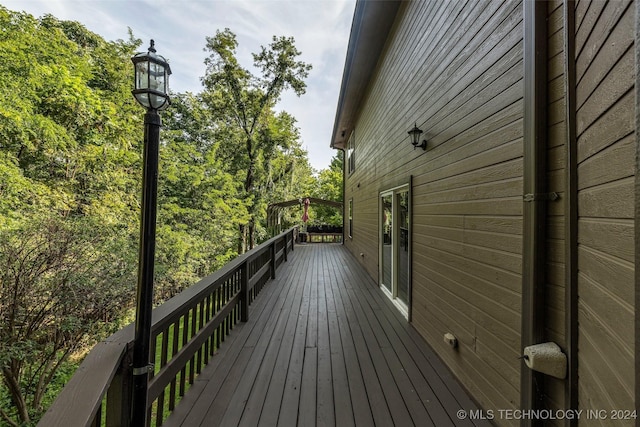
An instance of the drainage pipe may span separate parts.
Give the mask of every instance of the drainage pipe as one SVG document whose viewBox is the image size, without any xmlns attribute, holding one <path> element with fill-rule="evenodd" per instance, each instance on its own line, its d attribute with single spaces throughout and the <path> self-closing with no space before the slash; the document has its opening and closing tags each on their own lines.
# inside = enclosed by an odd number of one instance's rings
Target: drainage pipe
<svg viewBox="0 0 640 427">
<path fill-rule="evenodd" d="M 532 1 L 524 0 L 524 7 L 524 177 L 523 188 L 524 192 L 523 211 L 523 264 L 521 336 L 522 355 L 525 347 L 543 342 L 545 325 L 544 320 L 545 248 L 546 187 L 547 125 L 546 115 L 547 89 L 547 33 L 546 28 L 547 2 Z M 544 390 L 543 375 L 529 369 L 522 359 L 521 368 L 521 409 L 542 409 Z M 523 420 L 521 426 L 539 426 L 539 420 Z"/>
</svg>

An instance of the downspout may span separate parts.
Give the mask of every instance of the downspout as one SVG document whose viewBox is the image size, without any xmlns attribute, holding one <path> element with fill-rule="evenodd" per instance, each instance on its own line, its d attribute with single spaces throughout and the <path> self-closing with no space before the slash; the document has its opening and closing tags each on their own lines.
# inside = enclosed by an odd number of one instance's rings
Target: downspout
<svg viewBox="0 0 640 427">
<path fill-rule="evenodd" d="M 578 209 L 577 202 L 577 150 L 576 127 L 576 77 L 575 54 L 575 9 L 576 5 L 574 0 L 566 0 L 564 4 L 565 74 L 565 96 L 566 112 L 565 123 L 567 131 L 566 152 L 565 216 L 565 334 L 567 361 L 567 378 L 565 384 L 565 408 L 578 411 L 578 362 L 577 358 L 578 344 L 578 316 L 577 275 L 578 271 L 577 236 Z M 578 419 L 567 419 L 564 424 L 568 427 L 578 426 Z"/>
<path fill-rule="evenodd" d="M 545 254 L 546 180 L 546 126 L 547 54 L 546 50 L 547 36 L 546 28 L 547 2 L 524 0 L 524 161 L 523 188 L 524 192 L 523 213 L 523 264 L 521 338 L 522 355 L 526 346 L 543 342 L 545 325 L 544 318 Z M 543 375 L 529 369 L 522 359 L 521 364 L 521 410 L 543 409 L 544 383 Z M 523 419 L 520 426 L 541 426 L 541 420 Z"/>
</svg>

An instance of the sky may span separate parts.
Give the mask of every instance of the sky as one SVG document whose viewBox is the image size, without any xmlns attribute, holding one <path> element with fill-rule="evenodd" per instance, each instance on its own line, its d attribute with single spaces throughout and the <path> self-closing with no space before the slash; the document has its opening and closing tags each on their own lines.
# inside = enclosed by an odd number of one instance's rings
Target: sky
<svg viewBox="0 0 640 427">
<path fill-rule="evenodd" d="M 303 146 L 308 152 L 311 165 L 317 170 L 326 169 L 335 153 L 330 144 L 352 18 L 356 0 L 0 0 L 0 4 L 11 10 L 26 12 L 37 17 L 50 13 L 58 19 L 77 21 L 109 41 L 128 38 L 128 27 L 132 30 L 134 36 L 143 40 L 143 50 L 148 47 L 150 39 L 154 39 L 157 52 L 171 63 L 170 89 L 175 92 L 199 92 L 202 88 L 200 80 L 205 71 L 204 60 L 207 55 L 204 51 L 207 36 L 214 36 L 216 31 L 228 28 L 238 37 L 237 58 L 244 67 L 255 73 L 251 54 L 259 51 L 261 46 L 267 46 L 274 36 L 294 36 L 296 46 L 301 53 L 299 59 L 313 65 L 308 78 L 306 94 L 298 97 L 292 92 L 286 92 L 276 109 L 287 111 L 297 119 Z"/>
</svg>

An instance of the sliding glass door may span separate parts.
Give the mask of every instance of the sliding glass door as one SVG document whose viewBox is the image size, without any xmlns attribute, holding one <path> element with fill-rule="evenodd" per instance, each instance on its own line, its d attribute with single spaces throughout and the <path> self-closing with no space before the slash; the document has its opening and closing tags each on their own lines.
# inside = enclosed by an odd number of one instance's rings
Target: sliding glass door
<svg viewBox="0 0 640 427">
<path fill-rule="evenodd" d="M 381 287 L 401 310 L 406 315 L 408 314 L 409 298 L 410 241 L 409 222 L 410 218 L 409 211 L 409 187 L 401 187 L 396 189 L 381 193 L 380 198 L 380 279 Z"/>
<path fill-rule="evenodd" d="M 407 307 L 409 303 L 409 268 L 410 270 L 409 258 L 409 191 L 406 189 L 396 193 L 395 198 L 397 209 L 397 222 L 398 244 L 396 250 L 397 263 L 396 292 L 396 297 Z"/>
<path fill-rule="evenodd" d="M 382 247 L 381 252 L 381 285 L 391 294 L 393 290 L 392 282 L 393 282 L 392 274 L 393 268 L 393 242 L 394 238 L 393 227 L 393 194 L 384 194 L 381 198 L 382 224 L 382 236 L 381 243 Z"/>
</svg>

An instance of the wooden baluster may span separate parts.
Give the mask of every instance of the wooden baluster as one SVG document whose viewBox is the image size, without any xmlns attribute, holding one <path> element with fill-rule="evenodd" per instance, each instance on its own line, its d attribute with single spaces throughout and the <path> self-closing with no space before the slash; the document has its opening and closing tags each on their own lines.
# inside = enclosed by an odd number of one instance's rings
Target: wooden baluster
<svg viewBox="0 0 640 427">
<path fill-rule="evenodd" d="M 197 323 L 196 325 L 197 316 L 196 307 L 194 307 L 190 310 L 191 314 L 191 326 L 189 336 L 189 342 L 193 338 L 197 331 Z M 189 384 L 193 384 L 195 377 L 195 355 L 190 359 L 189 374 Z"/>
<path fill-rule="evenodd" d="M 248 322 L 249 312 L 249 306 L 248 283 L 248 268 L 246 260 L 241 267 L 240 280 L 241 278 L 241 322 Z"/>
<path fill-rule="evenodd" d="M 172 353 L 172 359 L 178 351 L 179 342 L 180 322 L 179 318 L 173 325 Z M 171 382 L 170 386 L 169 401 L 169 410 L 173 411 L 175 407 L 176 397 L 176 377 L 174 377 Z"/>
<path fill-rule="evenodd" d="M 162 334 L 161 352 L 160 369 L 167 364 L 168 344 L 169 328 L 167 328 Z M 165 400 L 165 391 L 163 390 L 158 397 L 157 403 L 156 424 L 157 426 L 161 426 L 163 423 L 163 416 Z"/>
<path fill-rule="evenodd" d="M 189 317 L 188 312 L 183 315 L 182 344 L 182 348 L 187 344 L 188 340 L 189 321 Z M 180 388 L 180 397 L 184 396 L 185 390 L 187 371 L 186 365 L 181 369 Z"/>
</svg>

